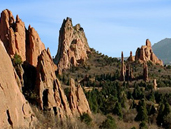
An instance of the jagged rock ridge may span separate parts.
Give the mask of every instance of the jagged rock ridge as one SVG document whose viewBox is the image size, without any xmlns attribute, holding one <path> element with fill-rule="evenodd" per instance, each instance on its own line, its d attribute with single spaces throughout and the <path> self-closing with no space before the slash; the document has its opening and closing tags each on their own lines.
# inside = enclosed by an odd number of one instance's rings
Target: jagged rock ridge
<svg viewBox="0 0 171 129">
<path fill-rule="evenodd" d="M 86 37 L 84 31 L 82 27 L 80 27 L 80 24 L 78 24 L 75 26 L 72 25 L 72 20 L 69 18 L 65 19 L 64 20 L 59 33 L 59 41 L 57 54 L 55 58 L 55 63 L 58 65 L 59 69 L 59 73 L 61 73 L 63 69 L 65 69 L 70 68 L 73 64 L 73 66 L 77 66 L 79 64 L 83 62 L 88 58 L 87 53 L 90 52 Z"/>
<path fill-rule="evenodd" d="M 39 36 L 35 30 L 35 29 L 29 26 L 28 31 L 25 27 L 25 25 L 19 17 L 17 14 L 16 19 L 16 21 L 12 14 L 7 8 L 6 10 L 2 11 L 0 21 L 0 38 L 4 44 L 5 47 L 10 57 L 13 58 L 14 55 L 17 54 L 21 56 L 22 61 L 26 61 L 30 63 L 31 65 L 36 66 L 37 66 L 37 57 L 40 55 L 41 51 L 45 49 L 45 47 L 43 43 L 41 41 Z"/>
</svg>

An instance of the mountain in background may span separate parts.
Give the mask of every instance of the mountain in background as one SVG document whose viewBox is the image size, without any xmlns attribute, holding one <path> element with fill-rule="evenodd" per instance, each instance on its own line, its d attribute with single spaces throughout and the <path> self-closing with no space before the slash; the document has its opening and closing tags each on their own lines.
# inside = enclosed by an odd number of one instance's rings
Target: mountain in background
<svg viewBox="0 0 171 129">
<path fill-rule="evenodd" d="M 171 46 L 171 38 L 166 38 L 162 40 L 157 43 L 155 43 L 152 47 L 153 50 L 157 57 L 163 61 L 165 65 L 166 64 L 171 64 L 171 55 L 170 57 L 171 53 L 171 48 L 170 50 Z"/>
</svg>

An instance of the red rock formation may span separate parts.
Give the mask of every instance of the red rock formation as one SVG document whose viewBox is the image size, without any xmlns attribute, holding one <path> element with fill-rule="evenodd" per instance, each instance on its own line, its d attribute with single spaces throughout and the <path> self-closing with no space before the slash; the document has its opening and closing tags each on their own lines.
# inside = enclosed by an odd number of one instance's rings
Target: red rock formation
<svg viewBox="0 0 171 129">
<path fill-rule="evenodd" d="M 62 119 L 66 118 L 66 116 L 72 116 L 67 99 L 61 87 L 60 83 L 56 77 L 55 73 L 56 67 L 56 66 L 53 62 L 51 56 L 49 52 L 49 50 L 43 50 L 41 54 L 38 59 L 37 71 L 38 75 L 37 80 L 37 89 L 39 93 L 40 102 L 39 102 L 42 109 L 46 109 L 46 108 L 50 110 L 56 115 L 57 115 Z"/>
<path fill-rule="evenodd" d="M 88 57 L 87 58 L 87 53 L 90 51 L 89 48 L 86 37 L 85 36 L 83 28 L 82 29 L 78 23 L 75 27 L 74 25 L 73 27 L 72 22 L 70 18 L 65 19 L 67 20 L 64 19 L 62 26 L 60 30 L 59 39 L 58 50 L 57 54 L 55 58 L 55 63 L 58 65 L 59 71 L 60 74 L 63 69 L 71 68 L 70 67 L 71 65 L 76 66 L 81 63 L 85 61 Z"/>
<path fill-rule="evenodd" d="M 147 63 L 144 63 L 143 70 L 143 80 L 147 82 L 148 80 L 148 67 Z"/>
<path fill-rule="evenodd" d="M 17 14 L 16 19 L 16 21 L 14 18 L 12 14 L 9 10 L 5 10 L 1 13 L 0 24 L 0 38 L 3 42 L 6 49 L 11 58 L 13 58 L 14 54 L 17 54 L 21 56 L 22 60 L 23 61 L 27 61 L 32 65 L 36 67 L 37 65 L 37 59 L 41 52 L 41 51 L 45 49 L 45 47 L 43 43 L 41 41 L 39 36 L 35 30 L 35 29 L 29 26 L 28 30 L 28 32 L 25 27 L 24 21 L 23 23 Z M 27 32 L 27 35 L 29 36 L 26 36 L 26 30 Z M 27 45 L 26 43 L 27 40 Z"/>
<path fill-rule="evenodd" d="M 21 19 L 20 19 L 18 15 L 16 17 L 16 21 L 14 18 L 12 14 L 9 10 L 5 10 L 1 13 L 0 26 L 0 39 L 3 41 L 4 45 L 5 46 L 7 51 L 11 58 L 15 53 L 21 56 L 22 60 L 25 61 L 26 59 L 26 51 L 25 47 L 26 37 L 24 21 L 23 23 Z"/>
<path fill-rule="evenodd" d="M 14 70 L 13 66 L 12 65 L 11 60 L 8 55 L 4 47 L 3 48 L 3 44 L 0 40 L 0 52 L 1 50 L 0 59 L 0 71 L 1 75 L 0 80 L 0 99 L 1 97 L 0 112 L 1 115 L 0 120 L 0 127 L 3 128 L 31 128 L 36 120 L 36 119 L 33 113 L 29 104 L 25 99 L 22 93 L 20 92 L 19 87 L 15 79 Z"/>
<path fill-rule="evenodd" d="M 124 63 L 124 59 L 123 52 L 121 54 L 121 71 L 120 75 L 121 73 L 120 77 L 121 81 L 125 81 L 125 72 L 126 68 Z"/>
<path fill-rule="evenodd" d="M 136 60 L 140 62 L 140 63 L 144 63 L 145 62 L 150 61 L 155 64 L 163 65 L 163 64 L 162 60 L 158 59 L 155 54 L 154 54 L 152 50 L 151 43 L 148 38 L 146 41 L 146 45 L 141 47 L 142 48 L 138 48 L 136 52 L 135 59 Z"/>
<path fill-rule="evenodd" d="M 75 82 L 71 77 L 70 82 L 71 91 L 70 96 L 70 104 L 71 110 L 74 116 L 79 116 L 83 114 L 84 113 L 89 113 L 87 114 L 91 115 L 91 113 L 89 105 L 85 95 L 82 88 L 80 84 L 79 83 L 77 87 L 75 86 Z"/>
<path fill-rule="evenodd" d="M 132 51 L 130 51 L 130 55 L 128 59 L 128 61 L 132 62 L 135 61 L 135 57 L 133 56 L 132 55 Z"/>
<path fill-rule="evenodd" d="M 155 78 L 153 81 L 153 86 L 154 90 L 157 90 L 157 83 Z"/>
<path fill-rule="evenodd" d="M 126 75 L 125 76 L 127 81 L 131 81 L 134 77 L 133 75 L 133 71 L 129 63 L 128 65 L 127 63 L 126 68 Z"/>
<path fill-rule="evenodd" d="M 26 46 L 27 50 L 27 61 L 32 65 L 36 67 L 37 65 L 38 60 L 38 56 L 41 54 L 42 50 L 46 49 L 45 48 L 44 44 L 42 43 L 38 34 L 36 30 L 35 32 L 35 29 L 29 25 L 28 30 L 28 37 L 27 48 Z"/>
<path fill-rule="evenodd" d="M 45 50 L 44 49 L 38 59 L 37 71 L 38 75 L 37 82 L 37 89 L 39 93 L 40 102 L 39 102 L 42 109 L 46 109 L 46 108 L 50 110 L 55 114 L 59 116 L 61 119 L 65 119 L 66 116 L 70 117 L 73 116 L 79 116 L 85 112 L 91 114 L 90 108 L 84 93 L 81 87 L 82 86 L 75 87 L 75 82 L 72 78 L 71 81 L 71 88 L 70 103 L 70 107 L 69 104 L 62 88 L 61 87 L 60 83 L 56 77 L 55 72 L 56 68 L 54 63 L 53 62 L 49 52 Z"/>
</svg>

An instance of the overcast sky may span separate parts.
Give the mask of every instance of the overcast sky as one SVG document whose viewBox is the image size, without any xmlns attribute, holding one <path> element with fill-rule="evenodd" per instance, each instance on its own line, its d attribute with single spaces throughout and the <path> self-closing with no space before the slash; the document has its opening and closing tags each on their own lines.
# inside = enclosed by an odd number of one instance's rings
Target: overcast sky
<svg viewBox="0 0 171 129">
<path fill-rule="evenodd" d="M 94 48 L 104 54 L 114 57 L 119 57 L 122 50 L 127 57 L 132 50 L 134 55 L 137 48 L 145 44 L 145 40 L 149 38 L 152 44 L 153 44 L 165 38 L 171 38 L 171 0 L 83 0 L 26 0 L 2 0 L 0 4 L 0 11 L 7 9 L 11 10 L 14 16 L 14 17 L 18 14 L 23 23 L 24 21 L 27 29 L 29 24 L 36 29 L 43 43 L 45 44 L 46 48 L 49 47 L 51 52 L 52 56 L 55 56 L 57 52 L 59 31 L 61 25 L 64 18 L 68 17 L 72 18 L 73 25 L 80 23 L 84 30 L 90 47 Z"/>
</svg>

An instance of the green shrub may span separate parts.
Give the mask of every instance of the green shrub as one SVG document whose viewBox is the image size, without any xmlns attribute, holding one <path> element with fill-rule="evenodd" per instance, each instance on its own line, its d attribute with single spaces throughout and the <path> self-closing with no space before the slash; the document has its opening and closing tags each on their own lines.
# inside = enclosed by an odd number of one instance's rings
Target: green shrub
<svg viewBox="0 0 171 129">
<path fill-rule="evenodd" d="M 146 122 L 142 121 L 139 125 L 139 129 L 148 129 L 147 124 L 146 126 Z"/>
<path fill-rule="evenodd" d="M 116 125 L 115 120 L 111 117 L 113 116 L 107 116 L 107 119 L 101 124 L 100 128 L 103 129 L 116 129 Z"/>
<path fill-rule="evenodd" d="M 92 119 L 89 114 L 85 113 L 84 113 L 80 116 L 80 120 L 88 125 L 90 125 L 92 121 Z"/>
<path fill-rule="evenodd" d="M 14 66 L 21 65 L 22 64 L 22 60 L 20 55 L 16 54 L 15 54 L 12 60 Z"/>
</svg>

